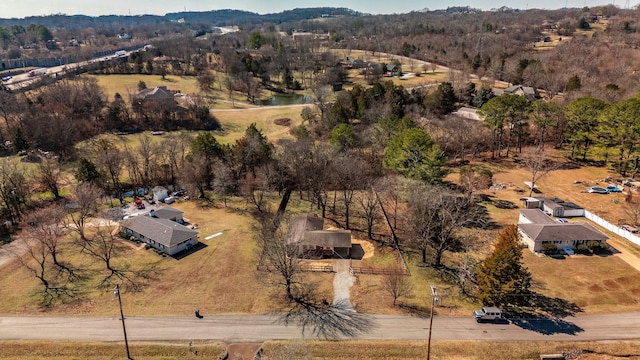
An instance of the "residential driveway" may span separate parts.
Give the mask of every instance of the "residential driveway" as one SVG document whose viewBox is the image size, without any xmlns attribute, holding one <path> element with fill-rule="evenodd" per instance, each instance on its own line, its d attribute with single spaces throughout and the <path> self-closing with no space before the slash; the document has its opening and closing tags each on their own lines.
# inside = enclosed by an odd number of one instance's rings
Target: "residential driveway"
<svg viewBox="0 0 640 360">
<path fill-rule="evenodd" d="M 352 260 L 334 260 L 334 269 L 335 273 L 333 282 L 334 292 L 334 297 L 333 304 L 341 303 L 347 305 L 352 309 L 353 308 L 350 302 L 350 287 L 354 284 L 355 278 L 351 271 L 350 265 Z"/>
</svg>

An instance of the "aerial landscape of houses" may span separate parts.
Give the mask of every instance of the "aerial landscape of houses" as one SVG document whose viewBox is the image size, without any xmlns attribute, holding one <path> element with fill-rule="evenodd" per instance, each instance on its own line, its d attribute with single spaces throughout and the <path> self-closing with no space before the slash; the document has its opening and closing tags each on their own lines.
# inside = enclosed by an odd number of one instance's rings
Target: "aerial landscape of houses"
<svg viewBox="0 0 640 360">
<path fill-rule="evenodd" d="M 94 9 L 88 0 L 72 8 L 64 2 L 31 2 L 29 15 L 13 13 L 27 1 L 0 7 L 0 162 L 0 358 L 13 359 L 366 359 L 640 359 L 640 180 L 640 83 L 637 8 L 626 5 L 565 4 L 562 9 L 463 6 L 429 9 L 412 1 L 385 5 L 386 13 L 371 13 L 377 1 L 322 7 L 279 8 L 280 4 L 256 4 L 270 9 L 258 14 L 243 0 L 225 10 L 200 10 L 205 2 L 176 3 L 178 13 L 162 1 L 139 14 L 135 4 L 109 3 L 111 10 Z M 412 3 L 413 11 L 398 12 Z"/>
</svg>

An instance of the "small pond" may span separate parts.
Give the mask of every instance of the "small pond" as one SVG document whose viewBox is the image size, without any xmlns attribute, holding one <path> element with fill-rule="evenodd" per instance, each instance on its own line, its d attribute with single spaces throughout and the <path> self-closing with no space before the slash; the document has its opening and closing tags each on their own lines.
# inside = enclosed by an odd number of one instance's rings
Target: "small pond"
<svg viewBox="0 0 640 360">
<path fill-rule="evenodd" d="M 260 105 L 268 106 L 289 105 L 313 103 L 313 99 L 308 95 L 294 94 L 274 94 L 272 97 L 267 99 L 258 101 Z"/>
</svg>

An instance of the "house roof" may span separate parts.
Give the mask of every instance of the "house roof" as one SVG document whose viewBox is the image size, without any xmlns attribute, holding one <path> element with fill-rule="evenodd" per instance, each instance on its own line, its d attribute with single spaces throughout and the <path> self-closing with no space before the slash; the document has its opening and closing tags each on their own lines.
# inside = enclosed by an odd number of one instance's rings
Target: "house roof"
<svg viewBox="0 0 640 360">
<path fill-rule="evenodd" d="M 137 216 L 123 221 L 122 226 L 144 236 L 149 239 L 153 240 L 169 248 L 189 239 L 198 234 L 197 231 L 188 228 L 171 220 L 155 218 L 147 216 Z"/>
<path fill-rule="evenodd" d="M 522 216 L 528 219 L 531 223 L 538 224 L 556 224 L 556 222 L 543 212 L 539 209 L 524 209 L 519 211 Z"/>
<path fill-rule="evenodd" d="M 174 219 L 181 216 L 184 212 L 170 206 L 164 206 L 160 208 L 152 210 L 156 218 L 163 219 L 170 219 L 168 220 Z"/>
<path fill-rule="evenodd" d="M 287 238 L 287 243 L 290 244 L 296 243 L 297 244 L 328 247 L 351 247 L 351 232 L 348 230 L 324 230 L 324 219 L 318 217 L 314 215 L 307 214 L 292 218 L 289 223 Z"/>
<path fill-rule="evenodd" d="M 562 241 L 585 240 L 595 240 L 604 241 L 608 237 L 589 224 L 584 222 L 580 222 L 578 223 L 570 223 L 538 224 L 534 223 L 530 224 L 518 224 L 519 228 L 530 238 L 535 241 Z"/>
<path fill-rule="evenodd" d="M 141 90 L 136 93 L 135 97 L 140 100 L 159 100 L 170 99 L 174 100 L 174 95 L 168 90 L 166 86 L 158 86 L 160 87 L 149 88 Z"/>
<path fill-rule="evenodd" d="M 316 230 L 306 232 L 304 239 L 302 239 L 300 243 L 304 244 L 311 245 L 335 248 L 335 247 L 350 248 L 352 247 L 351 240 L 351 232 L 348 230 Z"/>
</svg>

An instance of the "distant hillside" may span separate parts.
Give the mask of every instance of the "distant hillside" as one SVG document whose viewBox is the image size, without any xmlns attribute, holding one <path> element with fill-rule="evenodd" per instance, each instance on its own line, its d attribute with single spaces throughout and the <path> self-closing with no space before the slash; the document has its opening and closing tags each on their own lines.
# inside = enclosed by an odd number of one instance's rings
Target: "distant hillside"
<svg viewBox="0 0 640 360">
<path fill-rule="evenodd" d="M 66 15 L 60 14 L 44 16 L 35 16 L 18 19 L 0 19 L 0 27 L 6 28 L 16 25 L 27 26 L 31 24 L 43 25 L 49 28 L 57 28 L 76 29 L 80 28 L 114 26 L 123 27 L 158 24 L 173 21 L 181 20 L 187 23 L 198 24 L 210 24 L 218 26 L 254 24 L 268 22 L 277 24 L 285 22 L 304 20 L 323 17 L 348 16 L 361 16 L 361 13 L 345 8 L 318 7 L 320 8 L 299 8 L 271 14 L 260 14 L 246 11 L 226 9 L 202 12 L 185 12 L 169 13 L 163 16 L 153 15 L 130 16 L 112 15 L 94 17 L 83 15 Z"/>
</svg>

